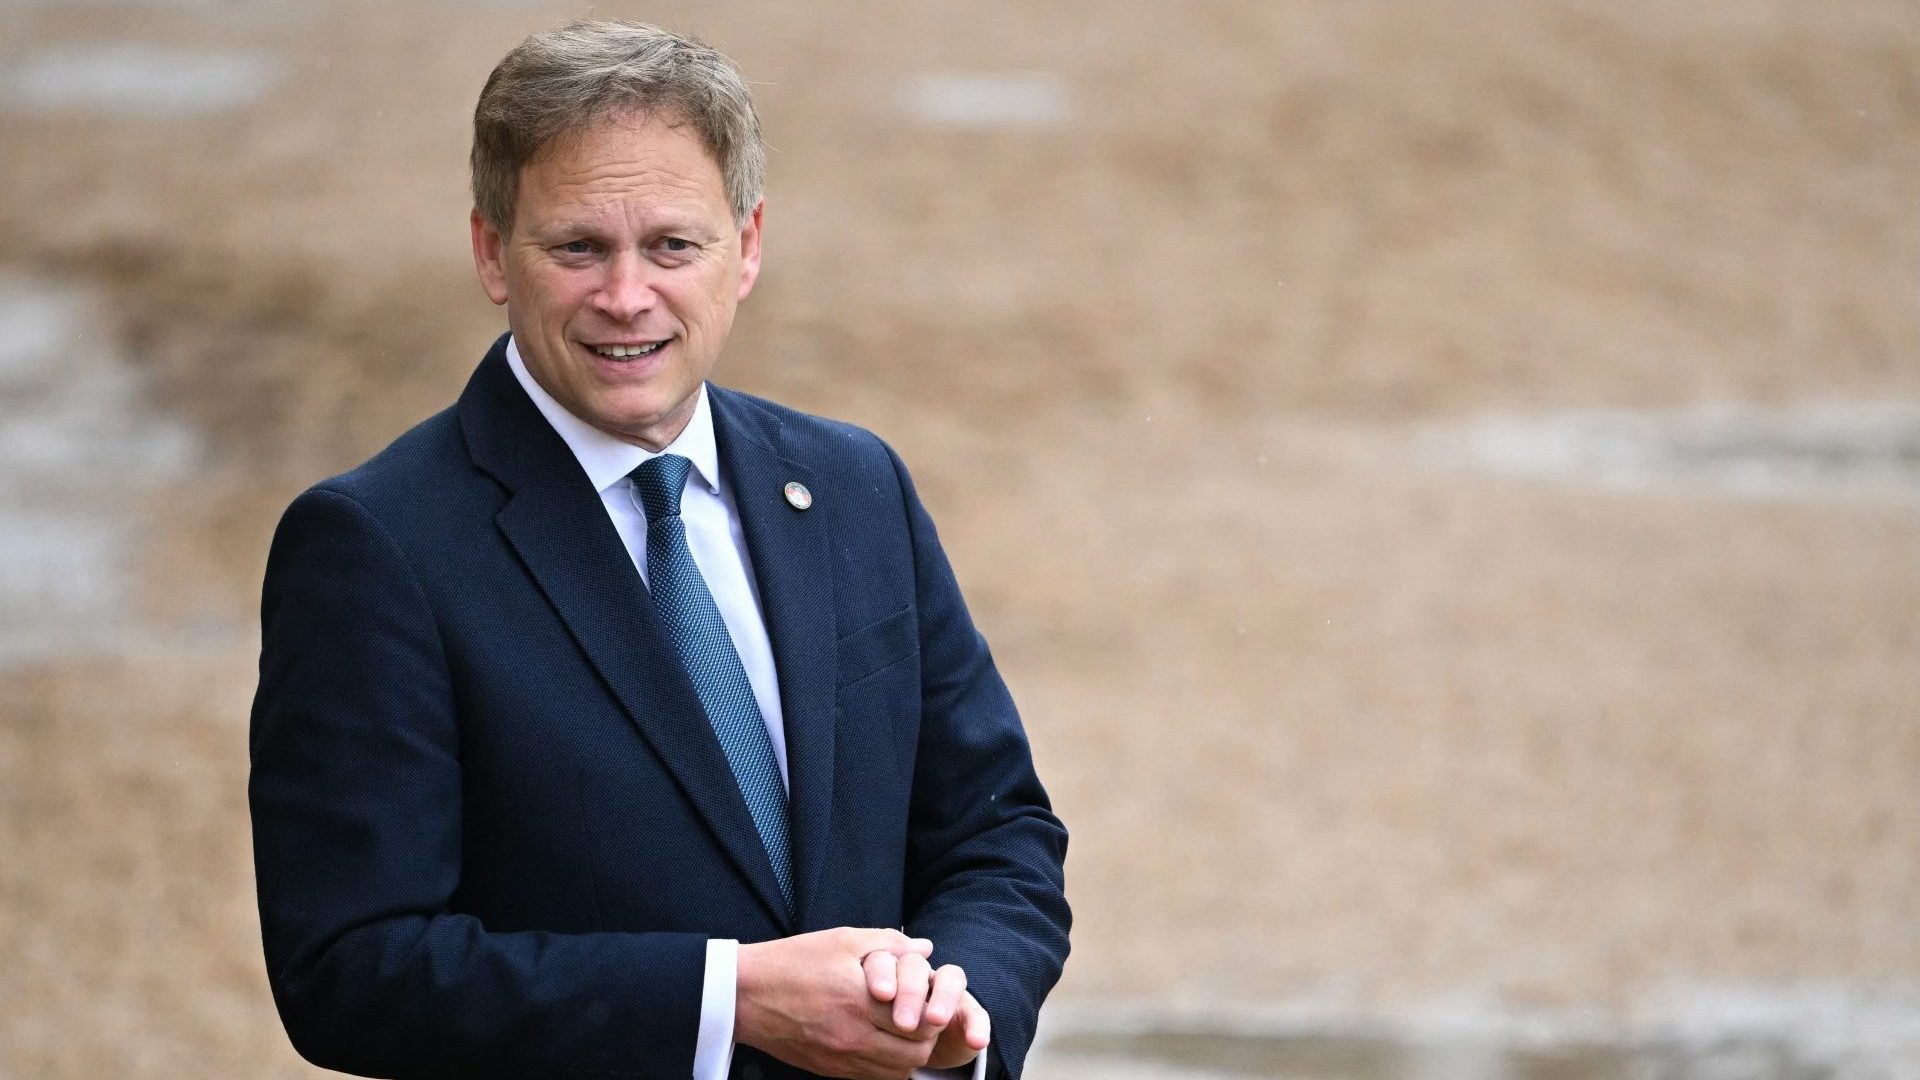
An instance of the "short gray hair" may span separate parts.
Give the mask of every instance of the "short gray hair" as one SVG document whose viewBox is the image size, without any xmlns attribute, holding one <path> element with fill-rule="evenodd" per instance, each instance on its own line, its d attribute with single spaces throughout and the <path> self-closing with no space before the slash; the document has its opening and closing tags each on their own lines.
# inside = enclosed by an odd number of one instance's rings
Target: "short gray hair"
<svg viewBox="0 0 1920 1080">
<path fill-rule="evenodd" d="M 499 61 L 486 82 L 476 106 L 470 165 L 474 204 L 484 219 L 505 234 L 511 232 L 522 167 L 555 138 L 580 132 L 601 121 L 631 112 L 655 114 L 692 125 L 720 168 L 735 224 L 743 224 L 762 197 L 766 153 L 745 79 L 728 57 L 702 42 L 652 25 L 614 20 L 584 20 L 530 36 Z"/>
</svg>

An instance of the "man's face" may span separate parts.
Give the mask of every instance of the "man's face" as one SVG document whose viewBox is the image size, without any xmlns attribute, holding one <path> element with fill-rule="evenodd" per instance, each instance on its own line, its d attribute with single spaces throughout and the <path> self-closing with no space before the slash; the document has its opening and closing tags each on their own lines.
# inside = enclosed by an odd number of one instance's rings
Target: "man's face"
<svg viewBox="0 0 1920 1080">
<path fill-rule="evenodd" d="M 475 212 L 471 223 L 477 269 L 490 299 L 507 305 L 509 323 L 528 371 L 545 390 L 577 417 L 618 438 L 659 451 L 681 432 L 693 413 L 697 392 L 721 352 L 739 303 L 750 291 L 759 269 L 761 206 L 740 226 L 733 219 L 719 167 L 691 127 L 657 115 L 629 115 L 552 141 L 522 168 L 511 235 L 503 236 Z"/>
</svg>

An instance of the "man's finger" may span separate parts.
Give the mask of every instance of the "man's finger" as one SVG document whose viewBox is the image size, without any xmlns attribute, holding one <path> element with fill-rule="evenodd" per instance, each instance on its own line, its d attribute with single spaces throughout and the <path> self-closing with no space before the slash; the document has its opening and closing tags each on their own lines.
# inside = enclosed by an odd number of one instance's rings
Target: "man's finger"
<svg viewBox="0 0 1920 1080">
<path fill-rule="evenodd" d="M 944 1027 L 955 1017 L 967 982 L 965 973 L 959 966 L 949 964 L 941 967 L 933 972 L 926 1004 L 921 1017 L 921 1035 L 930 1035 Z"/>
<path fill-rule="evenodd" d="M 873 999 L 883 1002 L 893 1002 L 897 988 L 896 968 L 898 960 L 893 953 L 885 950 L 875 950 L 862 959 L 862 966 L 866 976 L 868 992 Z"/>
<path fill-rule="evenodd" d="M 897 991 L 893 1003 L 893 1021 L 896 1029 L 903 1034 L 910 1034 L 917 1031 L 928 992 L 931 975 L 930 967 L 925 959 L 917 954 L 910 954 L 896 958 Z"/>
<path fill-rule="evenodd" d="M 986 1048 L 990 1040 L 990 1020 L 984 1008 L 969 992 L 962 997 L 958 1013 L 958 1022 L 961 1026 L 965 1042 L 970 1049 L 980 1051 Z"/>
</svg>

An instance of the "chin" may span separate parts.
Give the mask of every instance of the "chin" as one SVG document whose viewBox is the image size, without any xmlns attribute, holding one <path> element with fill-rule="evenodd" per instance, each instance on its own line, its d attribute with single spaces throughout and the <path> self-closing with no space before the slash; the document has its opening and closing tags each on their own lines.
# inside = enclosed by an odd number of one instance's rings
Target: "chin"
<svg viewBox="0 0 1920 1080">
<path fill-rule="evenodd" d="M 675 428 L 667 438 L 659 440 L 663 445 L 679 434 L 678 426 L 673 423 L 675 408 L 625 408 L 604 411 L 599 414 L 596 426 L 629 441 L 636 441 L 651 447 L 657 433 L 666 428 Z"/>
<path fill-rule="evenodd" d="M 675 409 L 674 405 L 667 402 L 653 399 L 642 401 L 628 399 L 620 402 L 605 410 L 604 414 L 621 429 L 642 430 L 649 429 L 667 421 Z"/>
</svg>

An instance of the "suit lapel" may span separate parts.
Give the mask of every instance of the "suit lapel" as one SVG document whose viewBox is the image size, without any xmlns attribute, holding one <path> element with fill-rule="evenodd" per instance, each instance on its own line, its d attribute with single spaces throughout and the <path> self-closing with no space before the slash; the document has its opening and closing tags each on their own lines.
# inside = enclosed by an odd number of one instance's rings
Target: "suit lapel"
<svg viewBox="0 0 1920 1080">
<path fill-rule="evenodd" d="M 827 512 L 798 510 L 788 503 L 783 490 L 790 481 L 807 485 L 816 500 L 832 498 L 809 469 L 778 454 L 778 421 L 750 400 L 709 385 L 722 471 L 738 510 L 778 671 L 788 759 L 790 812 L 796 907 L 801 927 L 805 927 L 826 851 L 833 793 L 835 649 L 835 601 L 831 554 L 827 541 Z"/>
<path fill-rule="evenodd" d="M 789 921 L 772 868 L 728 764 L 661 620 L 598 496 L 566 446 L 517 383 L 504 358 L 503 337 L 476 372 L 458 406 L 473 460 L 507 487 L 513 497 L 495 518 L 498 527 L 603 681 L 779 924 Z"/>
</svg>

